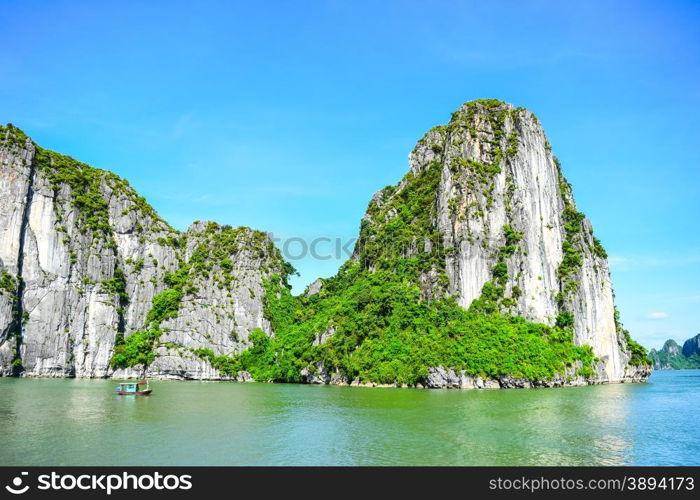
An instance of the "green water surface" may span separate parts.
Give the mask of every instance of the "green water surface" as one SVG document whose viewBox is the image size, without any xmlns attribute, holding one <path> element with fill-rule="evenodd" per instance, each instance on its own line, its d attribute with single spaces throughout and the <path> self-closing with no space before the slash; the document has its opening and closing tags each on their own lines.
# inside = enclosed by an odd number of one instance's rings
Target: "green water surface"
<svg viewBox="0 0 700 500">
<path fill-rule="evenodd" d="M 362 388 L 251 383 L 152 381 L 153 395 L 146 397 L 114 395 L 115 380 L 0 378 L 1 465 L 555 465 L 700 465 L 700 435 L 697 431 L 697 415 L 700 408 L 700 369 L 655 373 L 647 384 L 621 384 L 577 388 L 475 391 Z"/>
</svg>

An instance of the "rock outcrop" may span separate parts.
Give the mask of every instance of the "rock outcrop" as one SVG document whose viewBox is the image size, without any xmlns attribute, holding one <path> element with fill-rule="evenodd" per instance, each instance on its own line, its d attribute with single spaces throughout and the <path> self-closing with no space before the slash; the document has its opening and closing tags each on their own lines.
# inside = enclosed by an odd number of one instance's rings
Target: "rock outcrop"
<svg viewBox="0 0 700 500">
<path fill-rule="evenodd" d="M 700 368 L 700 333 L 684 342 L 682 347 L 672 339 L 667 340 L 661 350 L 651 349 L 648 356 L 653 360 L 654 369 L 661 370 L 686 369 L 696 369 Z"/>
<path fill-rule="evenodd" d="M 409 154 L 409 171 L 400 183 L 375 193 L 364 216 L 355 252 L 336 277 L 313 282 L 301 296 L 292 298 L 285 284 L 291 269 L 265 232 L 197 221 L 185 232 L 174 231 L 122 178 L 41 148 L 14 126 L 0 127 L 0 347 L 0 375 L 102 377 L 149 377 L 241 380 L 279 380 L 331 384 L 479 388 L 534 387 L 645 380 L 650 373 L 645 352 L 619 323 L 605 250 L 593 234 L 591 223 L 577 210 L 570 187 L 535 115 L 493 99 L 463 104 L 447 125 L 432 128 Z M 514 350 L 522 339 L 525 356 L 498 356 L 495 345 Z M 493 344 L 490 331 L 503 335 Z"/>
<path fill-rule="evenodd" d="M 598 380 L 616 382 L 630 379 L 628 365 L 640 363 L 640 356 L 634 356 L 631 341 L 617 319 L 606 252 L 593 233 L 592 225 L 576 208 L 570 186 L 563 176 L 560 165 L 537 118 L 527 110 L 494 100 L 468 102 L 456 111 L 447 125 L 435 127 L 420 140 L 409 156 L 410 173 L 395 187 L 387 187 L 374 196 L 363 222 L 363 229 L 354 257 L 370 268 L 387 256 L 387 247 L 402 255 L 430 252 L 437 256 L 432 265 L 423 269 L 422 285 L 424 297 L 454 296 L 462 307 L 487 312 L 498 311 L 523 317 L 531 321 L 573 328 L 575 344 L 590 345 L 598 359 Z M 408 188 L 417 177 L 434 184 L 434 189 L 427 193 L 437 210 L 423 221 L 417 220 L 409 245 L 391 232 L 392 221 L 398 218 Z"/>
<path fill-rule="evenodd" d="M 154 306 L 154 298 L 178 285 L 182 289 L 174 308 L 160 324 L 158 338 L 151 338 L 155 358 L 148 370 L 149 375 L 194 378 L 217 378 L 221 377 L 198 349 L 208 349 L 215 355 L 234 355 L 249 346 L 248 334 L 257 328 L 271 335 L 269 324 L 262 315 L 263 279 L 273 273 L 284 274 L 285 266 L 267 234 L 244 228 L 235 229 L 213 223 L 196 222 L 183 234 L 171 229 L 127 183 L 113 174 L 38 147 L 16 127 L 0 127 L 0 284 L 0 373 L 4 375 L 101 377 L 134 375 L 144 370 L 142 365 L 116 372 L 110 364 L 117 344 L 148 327 L 147 317 Z"/>
</svg>

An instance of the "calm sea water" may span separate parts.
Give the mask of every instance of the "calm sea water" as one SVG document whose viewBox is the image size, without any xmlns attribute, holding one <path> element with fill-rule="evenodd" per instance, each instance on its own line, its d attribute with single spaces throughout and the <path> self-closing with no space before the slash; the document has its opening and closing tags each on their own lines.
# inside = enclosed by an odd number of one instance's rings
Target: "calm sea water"
<svg viewBox="0 0 700 500">
<path fill-rule="evenodd" d="M 150 397 L 115 396 L 115 381 L 58 379 L 0 379 L 1 465 L 493 465 L 696 465 L 700 464 L 700 433 L 696 430 L 700 404 L 700 370 L 656 372 L 647 384 L 629 384 L 573 388 L 491 391 L 385 389 L 244 383 L 155 381 Z"/>
</svg>

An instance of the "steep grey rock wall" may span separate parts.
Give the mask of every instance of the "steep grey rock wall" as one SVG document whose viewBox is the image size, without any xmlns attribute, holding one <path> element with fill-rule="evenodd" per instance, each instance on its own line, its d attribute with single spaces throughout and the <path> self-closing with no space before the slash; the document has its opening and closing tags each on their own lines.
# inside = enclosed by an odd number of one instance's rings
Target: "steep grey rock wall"
<svg viewBox="0 0 700 500">
<path fill-rule="evenodd" d="M 10 126 L 0 128 L 0 277 L 0 374 L 7 375 L 20 371 L 27 376 L 85 377 L 126 376 L 140 373 L 141 367 L 115 371 L 109 366 L 118 337 L 127 337 L 144 328 L 155 297 L 169 287 L 165 277 L 186 265 L 201 244 L 209 251 L 201 260 L 205 269 L 191 270 L 190 287 L 184 295 L 177 316 L 162 323 L 163 334 L 156 342 L 157 359 L 148 369 L 152 376 L 181 376 L 191 378 L 220 378 L 220 374 L 203 358 L 194 354 L 192 349 L 206 348 L 218 355 L 238 353 L 248 345 L 248 334 L 256 327 L 273 334 L 262 314 L 263 278 L 273 273 L 282 274 L 281 259 L 266 235 L 246 228 L 235 229 L 199 222 L 182 235 L 168 226 L 125 182 L 113 174 L 84 165 L 73 159 L 40 149 L 19 130 Z M 219 242 L 213 234 L 232 236 L 217 256 L 225 262 L 226 273 L 209 260 Z M 222 275 L 231 281 L 223 288 Z"/>
<path fill-rule="evenodd" d="M 20 251 L 21 236 L 26 226 L 26 216 L 25 209 L 30 191 L 30 183 L 32 176 L 31 162 L 34 154 L 34 148 L 32 144 L 25 145 L 21 140 L 16 140 L 10 129 L 0 129 L 0 166 L 3 175 L 0 176 L 0 245 L 0 273 L 2 273 L 2 287 L 0 287 L 0 374 L 8 375 L 13 373 L 12 363 L 16 358 L 16 333 L 22 314 L 17 299 L 17 292 L 20 284 L 17 278 L 21 266 Z"/>
<path fill-rule="evenodd" d="M 192 291 L 185 294 L 176 316 L 161 323 L 164 334 L 159 337 L 158 357 L 149 368 L 149 376 L 195 378 L 228 378 L 216 372 L 209 364 L 192 353 L 196 349 L 209 349 L 217 356 L 237 354 L 249 346 L 248 335 L 257 328 L 272 336 L 272 331 L 263 311 L 263 298 L 266 292 L 262 280 L 283 272 L 276 263 L 278 258 L 270 240 L 264 234 L 244 228 L 223 228 L 216 223 L 197 221 L 187 230 L 183 259 L 187 264 L 205 247 L 203 269 L 192 268 L 187 274 Z M 209 256 L 209 250 L 222 244 L 216 237 L 228 236 L 230 240 L 225 247 L 230 264 L 224 264 L 225 270 L 221 268 L 222 262 Z"/>
</svg>

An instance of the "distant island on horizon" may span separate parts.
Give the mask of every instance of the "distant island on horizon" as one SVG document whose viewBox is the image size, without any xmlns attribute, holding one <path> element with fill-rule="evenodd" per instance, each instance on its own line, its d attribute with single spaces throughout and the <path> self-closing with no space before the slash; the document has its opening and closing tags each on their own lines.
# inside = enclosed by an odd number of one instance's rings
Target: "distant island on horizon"
<svg viewBox="0 0 700 500">
<path fill-rule="evenodd" d="M 682 346 L 672 339 L 667 340 L 661 349 L 650 349 L 649 356 L 653 361 L 654 369 L 659 370 L 694 369 L 700 369 L 700 333 L 685 341 Z"/>
</svg>

